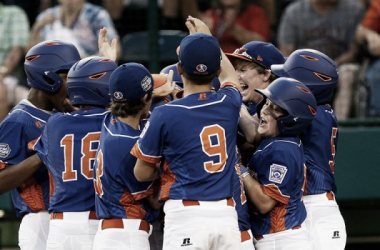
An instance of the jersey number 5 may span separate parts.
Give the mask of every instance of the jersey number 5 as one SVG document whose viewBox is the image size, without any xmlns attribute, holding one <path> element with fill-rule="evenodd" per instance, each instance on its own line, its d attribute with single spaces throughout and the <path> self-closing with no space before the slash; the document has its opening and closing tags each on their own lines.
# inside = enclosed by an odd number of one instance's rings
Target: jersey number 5
<svg viewBox="0 0 380 250">
<path fill-rule="evenodd" d="M 335 159 L 336 152 L 335 145 L 335 141 L 337 136 L 338 128 L 334 127 L 332 128 L 331 143 L 331 147 L 332 159 L 333 160 L 329 161 L 330 168 L 332 172 L 333 174 L 335 170 L 334 171 Z"/>
<path fill-rule="evenodd" d="M 203 152 L 210 157 L 216 156 L 220 157 L 218 161 L 210 161 L 204 162 L 204 168 L 207 172 L 212 173 L 220 172 L 224 170 L 225 165 L 228 158 L 227 152 L 226 141 L 225 130 L 221 126 L 217 125 L 210 125 L 212 126 L 207 126 L 203 128 L 200 134 L 200 139 L 202 147 Z"/>
<path fill-rule="evenodd" d="M 87 179 L 93 179 L 93 172 L 92 163 L 95 159 L 97 149 L 92 147 L 92 143 L 98 143 L 100 136 L 100 132 L 95 132 L 93 133 L 89 133 L 81 139 L 81 174 Z M 63 181 L 72 181 L 77 180 L 77 170 L 75 170 L 73 165 L 74 153 L 74 134 L 68 134 L 63 137 L 60 144 L 64 149 L 64 161 L 65 169 L 63 173 L 62 172 L 62 177 Z"/>
</svg>

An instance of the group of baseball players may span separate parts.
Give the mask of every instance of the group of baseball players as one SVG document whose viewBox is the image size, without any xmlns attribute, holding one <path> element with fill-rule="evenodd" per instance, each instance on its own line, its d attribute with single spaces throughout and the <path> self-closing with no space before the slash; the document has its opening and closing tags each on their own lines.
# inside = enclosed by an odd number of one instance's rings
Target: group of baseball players
<svg viewBox="0 0 380 250">
<path fill-rule="evenodd" d="M 337 67 L 331 59 L 318 51 L 307 49 L 296 50 L 286 60 L 276 47 L 269 43 L 252 41 L 230 54 L 224 54 L 208 27 L 197 18 L 188 17 L 186 24 L 191 34 L 182 40 L 177 50 L 178 63 L 163 69 L 162 74 L 151 74 L 143 65 L 131 62 L 118 66 L 114 61 L 116 53 L 115 41 L 108 43 L 105 29 L 100 30 L 99 41 L 100 55 L 81 59 L 75 45 L 57 40 L 41 42 L 30 49 L 26 55 L 24 66 L 30 90 L 28 97 L 13 108 L 0 126 L 0 193 L 11 190 L 13 203 L 18 216 L 22 218 L 19 231 L 19 245 L 22 250 L 41 249 L 130 249 L 136 250 L 151 249 L 149 240 L 158 219 L 164 216 L 163 249 L 245 250 L 332 249 L 344 249 L 346 242 L 345 224 L 335 198 L 334 164 L 338 134 L 338 123 L 330 104 L 338 79 Z"/>
</svg>

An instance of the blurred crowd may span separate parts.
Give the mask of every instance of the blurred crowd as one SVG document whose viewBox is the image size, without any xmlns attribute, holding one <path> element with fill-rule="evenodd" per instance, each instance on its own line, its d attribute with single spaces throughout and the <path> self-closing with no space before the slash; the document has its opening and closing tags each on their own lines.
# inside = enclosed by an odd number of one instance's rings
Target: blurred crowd
<svg viewBox="0 0 380 250">
<path fill-rule="evenodd" d="M 339 120 L 357 117 L 380 117 L 380 111 L 380 84 L 377 83 L 380 78 L 380 34 L 380 0 L 211 0 L 157 0 L 159 23 L 159 30 L 187 30 L 183 22 L 189 15 L 200 18 L 208 25 L 213 34 L 219 41 L 224 52 L 231 53 L 236 49 L 251 41 L 263 41 L 273 43 L 286 58 L 295 50 L 305 48 L 317 49 L 332 58 L 339 67 L 339 82 L 332 105 Z M 28 86 L 23 68 L 24 57 L 29 48 L 44 40 L 58 39 L 70 42 L 76 45 L 82 58 L 98 53 L 97 37 L 100 29 L 106 26 L 108 39 L 118 38 L 120 40 L 127 34 L 148 29 L 149 5 L 153 3 L 148 0 L 34 0 L 27 1 L 17 0 L 0 0 L 0 29 L 2 33 L 0 45 L 0 122 L 4 118 L 10 109 L 28 94 Z M 123 52 L 118 42 L 118 58 L 120 59 Z M 360 95 L 359 88 L 365 89 L 364 94 Z M 364 109 L 357 109 L 358 105 L 364 106 Z"/>
</svg>

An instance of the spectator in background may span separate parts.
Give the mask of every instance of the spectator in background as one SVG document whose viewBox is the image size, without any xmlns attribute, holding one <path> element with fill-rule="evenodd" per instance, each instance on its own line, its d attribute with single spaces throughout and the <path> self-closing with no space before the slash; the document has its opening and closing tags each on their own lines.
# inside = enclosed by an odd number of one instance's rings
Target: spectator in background
<svg viewBox="0 0 380 250">
<path fill-rule="evenodd" d="M 0 32 L 2 35 L 0 38 L 0 122 L 4 119 L 8 112 L 10 107 L 17 103 L 27 95 L 28 89 L 19 85 L 20 81 L 24 76 L 21 64 L 28 43 L 29 35 L 29 24 L 27 16 L 23 10 L 16 6 L 3 5 L 4 1 L 0 1 Z"/>
<path fill-rule="evenodd" d="M 376 117 L 380 117 L 380 98 L 379 100 L 380 92 L 380 49 L 380 0 L 373 0 L 367 10 L 363 19 L 361 23 L 356 31 L 356 39 L 359 44 L 365 45 L 369 53 L 372 57 L 371 63 L 366 73 L 366 79 L 368 83 L 370 91 L 369 92 L 369 103 L 368 112 L 368 116 Z"/>
<path fill-rule="evenodd" d="M 187 27 L 185 25 L 186 20 L 189 15 L 198 18 L 199 16 L 199 11 L 198 0 L 163 0 L 162 8 L 161 29 L 170 29 L 187 31 Z"/>
<path fill-rule="evenodd" d="M 287 6 L 280 21 L 277 40 L 280 49 L 284 56 L 289 56 L 294 50 L 302 48 L 312 48 L 320 51 L 332 58 L 339 67 L 339 80 L 338 89 L 333 102 L 334 111 L 339 119 L 345 119 L 349 117 L 352 100 L 353 89 L 355 78 L 355 74 L 358 68 L 356 57 L 358 53 L 358 47 L 355 43 L 355 30 L 363 15 L 364 11 L 363 4 L 357 0 L 302 0 L 294 2 Z"/>
<path fill-rule="evenodd" d="M 252 41 L 270 41 L 270 26 L 264 9 L 256 5 L 250 4 L 245 0 L 216 0 L 216 7 L 207 10 L 201 13 L 201 20 L 206 23 L 214 36 L 218 39 L 222 50 L 227 53 L 232 53 L 236 48 L 240 48 L 246 43 Z"/>
<path fill-rule="evenodd" d="M 114 25 L 107 11 L 103 7 L 88 3 L 84 0 L 60 0 L 58 5 L 47 9 L 38 15 L 37 19 L 32 28 L 29 44 L 30 47 L 41 41 L 46 40 L 57 39 L 73 43 L 79 51 L 82 58 L 85 57 L 98 54 L 98 35 L 101 28 L 106 27 L 109 41 L 115 38 L 118 38 L 118 34 L 114 27 Z M 118 43 L 118 59 L 121 54 L 121 47 Z"/>
</svg>

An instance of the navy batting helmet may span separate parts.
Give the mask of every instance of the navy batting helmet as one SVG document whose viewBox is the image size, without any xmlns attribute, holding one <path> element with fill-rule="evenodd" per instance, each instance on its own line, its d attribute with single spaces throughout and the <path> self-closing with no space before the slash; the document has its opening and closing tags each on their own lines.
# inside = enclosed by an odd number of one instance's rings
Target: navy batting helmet
<svg viewBox="0 0 380 250">
<path fill-rule="evenodd" d="M 117 68 L 117 64 L 113 61 L 104 57 L 99 57 L 91 57 L 85 58 L 74 64 L 71 68 L 68 74 L 67 87 L 69 98 L 73 105 L 90 105 L 107 106 L 110 104 L 109 83 L 109 79 L 112 72 Z"/>
<path fill-rule="evenodd" d="M 315 98 L 309 89 L 303 83 L 291 78 L 279 78 L 274 81 L 265 89 L 255 89 L 255 91 L 263 95 L 264 99 L 257 105 L 257 113 L 260 119 L 260 112 L 267 98 L 275 104 L 285 110 L 289 114 L 279 117 L 277 121 L 280 135 L 289 136 L 294 136 L 300 134 L 312 121 L 316 113 L 317 106 Z"/>
<path fill-rule="evenodd" d="M 78 51 L 73 44 L 56 40 L 46 41 L 39 43 L 31 48 L 27 53 L 25 58 L 24 67 L 25 73 L 26 71 L 28 85 L 35 88 L 51 93 L 57 92 L 63 84 L 63 79 L 57 74 L 61 72 L 68 72 L 72 65 L 81 59 Z"/>
<path fill-rule="evenodd" d="M 181 77 L 178 72 L 176 64 L 172 64 L 167 66 L 161 70 L 160 74 L 169 74 L 169 71 L 172 70 L 173 70 L 174 74 L 173 75 L 173 82 L 174 82 L 179 86 L 182 88 L 183 88 L 183 82 Z"/>
<path fill-rule="evenodd" d="M 272 65 L 271 69 L 275 74 L 286 77 L 290 77 L 298 80 L 305 84 L 312 92 L 316 99 L 318 104 L 330 103 L 332 100 L 334 90 L 338 82 L 338 70 L 336 65 L 333 60 L 326 55 L 316 50 L 310 49 L 300 49 L 295 51 L 289 56 L 284 64 L 280 65 Z"/>
</svg>

